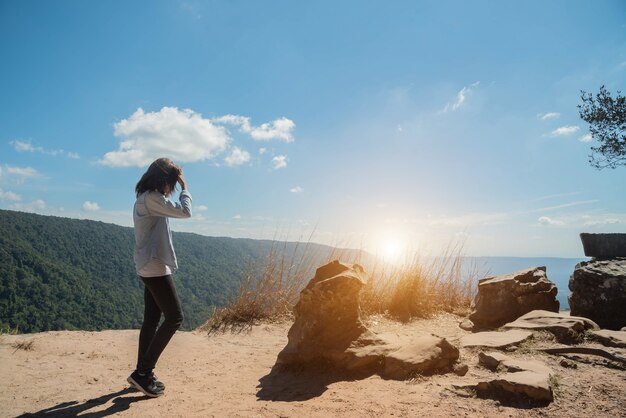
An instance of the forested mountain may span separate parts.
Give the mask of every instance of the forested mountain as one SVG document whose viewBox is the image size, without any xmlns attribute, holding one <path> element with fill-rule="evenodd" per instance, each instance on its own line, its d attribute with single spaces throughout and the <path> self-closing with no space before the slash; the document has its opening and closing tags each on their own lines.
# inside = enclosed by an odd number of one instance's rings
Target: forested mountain
<svg viewBox="0 0 626 418">
<path fill-rule="evenodd" d="M 18 328 L 20 332 L 35 332 L 48 330 L 75 329 L 89 330 L 131 328 L 140 327 L 143 313 L 143 285 L 136 275 L 133 262 L 134 237 L 132 228 L 88 220 L 80 220 L 0 210 L 0 328 Z M 265 240 L 221 238 L 174 232 L 173 236 L 180 268 L 174 277 L 185 315 L 183 329 L 193 329 L 208 319 L 214 307 L 223 304 L 236 293 L 243 274 L 263 266 L 272 246 L 290 256 L 301 257 L 303 251 L 321 262 L 330 254 L 332 248 L 317 244 L 275 243 Z"/>
<path fill-rule="evenodd" d="M 136 275 L 132 258 L 134 243 L 133 229 L 89 220 L 80 220 L 0 210 L 0 330 L 9 327 L 24 332 L 69 329 L 97 330 L 106 329 L 139 328 L 141 324 L 143 309 L 143 285 Z M 266 240 L 236 239 L 174 232 L 173 236 L 180 268 L 174 277 L 185 315 L 183 329 L 193 329 L 209 318 L 214 307 L 222 305 L 235 295 L 244 274 L 252 272 L 258 274 L 267 262 L 267 257 L 273 247 L 279 262 L 284 254 L 288 265 L 293 258 L 296 264 L 304 257 L 309 270 L 304 277 L 312 277 L 315 268 L 328 260 L 333 248 L 317 244 L 278 243 Z M 548 267 L 548 277 L 558 285 L 561 308 L 567 308 L 568 280 L 579 259 L 496 257 L 466 257 L 464 264 L 470 272 L 475 266 L 482 274 L 502 274 L 525 268 L 544 265 Z M 343 261 L 353 261 L 357 256 L 356 251 L 342 250 Z M 371 263 L 365 261 L 366 271 L 371 269 Z"/>
</svg>

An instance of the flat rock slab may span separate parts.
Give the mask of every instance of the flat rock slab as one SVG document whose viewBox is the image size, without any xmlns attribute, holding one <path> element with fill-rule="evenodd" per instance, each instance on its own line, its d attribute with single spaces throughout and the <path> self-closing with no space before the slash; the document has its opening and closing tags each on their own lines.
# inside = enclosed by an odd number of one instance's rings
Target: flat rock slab
<svg viewBox="0 0 626 418">
<path fill-rule="evenodd" d="M 565 342 L 569 342 L 576 339 L 576 336 L 589 329 L 599 329 L 598 325 L 590 319 L 581 317 L 572 316 L 565 314 L 541 310 L 536 310 L 528 313 L 511 322 L 504 325 L 505 328 L 517 328 L 531 330 L 545 330 L 554 334 L 559 341 Z"/>
<path fill-rule="evenodd" d="M 489 369 L 494 371 L 500 368 L 508 372 L 515 373 L 515 372 L 526 371 L 542 374 L 551 374 L 552 370 L 542 362 L 534 360 L 521 360 L 512 358 L 500 352 L 481 352 L 479 355 L 479 363 Z"/>
<path fill-rule="evenodd" d="M 503 348 L 519 344 L 532 336 L 532 332 L 514 329 L 503 332 L 481 332 L 464 336 L 461 340 L 461 347 L 467 347 L 480 346 L 494 348 Z"/>
<path fill-rule="evenodd" d="M 626 348 L 626 330 L 618 331 L 609 330 L 603 329 L 598 330 L 594 330 L 589 332 L 589 336 L 595 340 L 606 346 L 624 348 Z"/>
<path fill-rule="evenodd" d="M 520 395 L 541 402 L 551 402 L 553 399 L 553 391 L 550 383 L 551 369 L 541 362 L 532 360 L 517 360 L 498 352 L 490 353 L 479 353 L 479 362 L 486 367 L 492 370 L 499 370 L 503 369 L 507 372 L 491 380 L 482 381 L 477 383 L 474 387 L 477 392 L 490 397 L 499 397 L 502 395 Z"/>
<path fill-rule="evenodd" d="M 381 361 L 385 364 L 379 374 L 385 378 L 400 380 L 412 377 L 416 374 L 432 374 L 439 370 L 446 369 L 450 369 L 459 357 L 459 350 L 450 344 L 446 339 L 432 335 L 433 336 L 425 336 L 415 340 L 410 344 L 404 345 L 390 351 Z"/>
</svg>

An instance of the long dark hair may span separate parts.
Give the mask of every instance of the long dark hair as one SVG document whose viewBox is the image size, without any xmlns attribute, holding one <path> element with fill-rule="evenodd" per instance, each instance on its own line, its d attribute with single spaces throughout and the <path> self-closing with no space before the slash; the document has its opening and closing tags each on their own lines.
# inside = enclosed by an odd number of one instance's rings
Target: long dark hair
<svg viewBox="0 0 626 418">
<path fill-rule="evenodd" d="M 159 158 L 150 165 L 137 184 L 135 189 L 137 197 L 147 191 L 158 191 L 164 194 L 165 186 L 170 185 L 170 192 L 175 190 L 181 170 L 173 161 L 167 158 Z"/>
</svg>

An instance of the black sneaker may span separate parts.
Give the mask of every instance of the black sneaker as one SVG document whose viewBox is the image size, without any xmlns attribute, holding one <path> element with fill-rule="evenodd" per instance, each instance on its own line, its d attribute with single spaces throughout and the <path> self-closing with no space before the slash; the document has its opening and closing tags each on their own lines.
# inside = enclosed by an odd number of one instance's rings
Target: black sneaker
<svg viewBox="0 0 626 418">
<path fill-rule="evenodd" d="M 154 373 L 151 373 L 151 378 L 155 386 L 161 390 L 165 390 L 165 386 L 163 382 L 159 381 L 157 377 Z"/>
<path fill-rule="evenodd" d="M 128 377 L 127 381 L 134 387 L 142 392 L 147 396 L 152 397 L 158 397 L 164 394 L 163 390 L 162 390 L 156 386 L 150 375 L 141 376 L 136 370 Z"/>
</svg>

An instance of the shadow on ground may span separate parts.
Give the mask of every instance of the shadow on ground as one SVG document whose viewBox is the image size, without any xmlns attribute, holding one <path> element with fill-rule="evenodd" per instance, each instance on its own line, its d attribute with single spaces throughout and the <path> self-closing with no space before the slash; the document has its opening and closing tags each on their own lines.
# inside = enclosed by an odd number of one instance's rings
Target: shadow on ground
<svg viewBox="0 0 626 418">
<path fill-rule="evenodd" d="M 125 389 L 81 402 L 76 401 L 64 402 L 49 408 L 44 409 L 36 412 L 20 414 L 17 418 L 36 417 L 65 417 L 97 418 L 106 417 L 123 411 L 129 409 L 131 403 L 144 400 L 151 399 L 133 388 L 125 388 Z M 107 409 L 99 411 L 89 411 L 89 410 L 105 404 L 112 399 L 112 404 Z"/>
<path fill-rule="evenodd" d="M 321 396 L 328 388 L 330 384 L 341 381 L 352 381 L 365 379 L 376 373 L 368 372 L 358 374 L 345 372 L 334 370 L 326 365 L 322 365 L 306 367 L 287 367 L 280 365 L 275 365 L 269 374 L 259 379 L 257 400 L 290 402 L 295 401 L 304 401 Z"/>
</svg>

